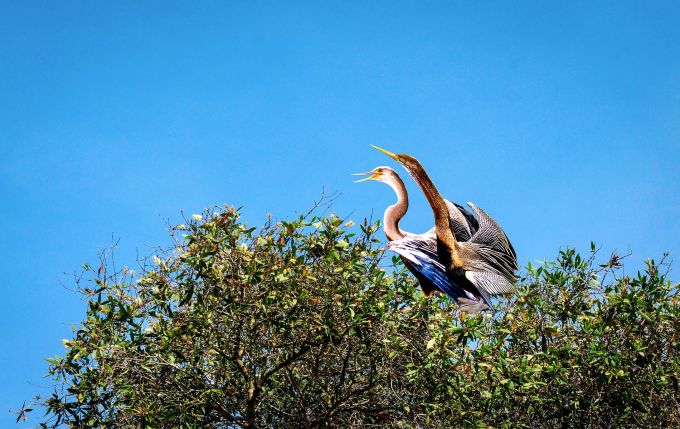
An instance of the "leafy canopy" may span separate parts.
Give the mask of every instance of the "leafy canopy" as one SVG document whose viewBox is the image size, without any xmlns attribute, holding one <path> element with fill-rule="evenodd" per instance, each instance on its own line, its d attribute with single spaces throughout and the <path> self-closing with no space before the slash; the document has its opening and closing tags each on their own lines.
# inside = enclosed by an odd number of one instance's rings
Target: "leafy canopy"
<svg viewBox="0 0 680 429">
<path fill-rule="evenodd" d="M 382 242 L 374 236 L 379 225 L 365 222 L 357 227 L 336 217 L 304 216 L 255 229 L 240 222 L 238 211 L 227 207 L 195 217 L 171 230 L 176 245 L 147 259 L 138 274 L 128 268 L 115 272 L 106 256 L 96 269 L 87 265 L 78 286 L 87 301 L 87 314 L 71 339 L 64 340 L 65 355 L 48 359 L 55 386 L 54 395 L 36 401 L 48 410 L 41 426 L 189 428 L 320 427 L 542 427 L 678 427 L 680 423 L 680 358 L 680 301 L 676 289 L 653 261 L 646 262 L 646 270 L 631 277 L 622 275 L 617 257 L 598 267 L 594 247 L 585 259 L 572 249 L 560 251 L 556 261 L 526 266 L 514 295 L 498 303 L 495 314 L 460 315 L 446 297 L 425 298 L 396 256 L 387 267 Z"/>
</svg>

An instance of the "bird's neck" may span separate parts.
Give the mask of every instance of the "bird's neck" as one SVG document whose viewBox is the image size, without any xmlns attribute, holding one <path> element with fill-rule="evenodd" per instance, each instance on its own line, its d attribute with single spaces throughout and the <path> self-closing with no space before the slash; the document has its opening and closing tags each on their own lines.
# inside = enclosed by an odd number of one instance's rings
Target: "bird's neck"
<svg viewBox="0 0 680 429">
<path fill-rule="evenodd" d="M 400 229 L 399 224 L 400 221 L 404 216 L 408 209 L 408 195 L 403 182 L 400 178 L 394 176 L 393 180 L 386 182 L 394 191 L 397 197 L 397 202 L 386 209 L 384 215 L 383 222 L 385 235 L 389 241 L 397 240 L 405 237 L 405 232 Z"/>
<path fill-rule="evenodd" d="M 459 245 L 451 229 L 448 207 L 445 201 L 422 166 L 418 166 L 419 168 L 409 170 L 409 173 L 419 185 L 425 196 L 433 211 L 435 223 L 435 231 L 438 239 L 446 245 L 451 253 L 452 264 L 456 267 L 461 267 L 459 255 Z"/>
</svg>

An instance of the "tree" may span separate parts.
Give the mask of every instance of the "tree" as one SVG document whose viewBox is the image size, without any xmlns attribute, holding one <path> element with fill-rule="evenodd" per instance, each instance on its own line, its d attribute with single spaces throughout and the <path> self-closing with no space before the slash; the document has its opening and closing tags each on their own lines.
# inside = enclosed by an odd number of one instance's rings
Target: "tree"
<svg viewBox="0 0 680 429">
<path fill-rule="evenodd" d="M 87 315 L 66 344 L 65 355 L 48 359 L 55 384 L 54 395 L 36 400 L 47 409 L 43 427 L 209 427 L 216 428 L 293 427 L 542 427 L 677 427 L 680 423 L 680 358 L 680 299 L 675 288 L 660 270 L 665 265 L 647 261 L 646 270 L 633 277 L 619 275 L 618 257 L 598 267 L 594 245 L 586 259 L 571 249 L 561 251 L 556 261 L 526 267 L 514 296 L 500 301 L 494 314 L 460 315 L 446 297 L 425 298 L 396 256 L 387 267 L 381 240 L 374 237 L 379 225 L 365 222 L 357 227 L 334 216 L 320 217 L 313 214 L 252 229 L 240 221 L 238 211 L 227 207 L 195 217 L 171 230 L 176 245 L 147 259 L 138 274 L 131 270 L 112 271 L 109 257 L 103 256 L 98 268 L 87 265 L 78 286 L 87 300 Z"/>
</svg>

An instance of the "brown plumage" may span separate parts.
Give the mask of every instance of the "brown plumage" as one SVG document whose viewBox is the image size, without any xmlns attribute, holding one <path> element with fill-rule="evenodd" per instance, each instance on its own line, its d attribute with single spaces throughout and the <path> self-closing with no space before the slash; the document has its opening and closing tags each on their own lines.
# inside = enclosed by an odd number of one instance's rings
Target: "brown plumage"
<svg viewBox="0 0 680 429">
<path fill-rule="evenodd" d="M 518 268 L 515 251 L 504 232 L 488 214 L 471 203 L 467 203 L 475 214 L 479 227 L 469 240 L 461 241 L 456 236 L 454 227 L 451 223 L 447 204 L 420 163 L 414 158 L 405 154 L 395 154 L 376 147 L 376 148 L 399 162 L 407 171 L 420 187 L 433 211 L 434 217 L 438 261 L 445 267 L 447 275 L 451 282 L 478 298 L 482 298 L 486 304 L 490 306 L 490 295 L 507 293 L 512 290 L 516 279 L 515 272 Z M 398 240 L 388 244 L 389 248 L 398 252 L 406 250 L 411 246 Z"/>
<path fill-rule="evenodd" d="M 404 240 L 410 244 L 411 249 L 429 247 L 436 249 L 436 237 L 434 233 L 434 228 L 422 234 L 417 234 L 402 230 L 399 224 L 409 208 L 408 193 L 404 184 L 399 175 L 391 167 L 381 166 L 365 173 L 358 173 L 354 175 L 365 175 L 369 176 L 356 182 L 361 182 L 369 180 L 375 180 L 386 184 L 392 188 L 397 197 L 396 203 L 387 207 L 384 213 L 383 222 L 384 231 L 388 241 Z M 405 265 L 418 280 L 426 296 L 436 291 L 445 292 L 442 288 L 449 289 L 453 286 L 443 279 L 444 272 L 443 265 L 440 271 L 442 275 L 427 273 L 423 267 L 403 252 L 401 258 Z M 446 201 L 450 224 L 454 229 L 456 238 L 461 241 L 468 241 L 478 228 L 477 220 L 464 208 L 450 201 Z M 437 286 L 438 280 L 446 283 L 441 287 Z"/>
</svg>

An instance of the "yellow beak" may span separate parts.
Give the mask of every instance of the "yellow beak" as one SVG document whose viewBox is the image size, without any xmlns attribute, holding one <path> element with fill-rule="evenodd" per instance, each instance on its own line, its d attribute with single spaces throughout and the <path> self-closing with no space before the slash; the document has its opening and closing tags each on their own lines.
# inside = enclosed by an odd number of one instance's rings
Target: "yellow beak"
<svg viewBox="0 0 680 429">
<path fill-rule="evenodd" d="M 371 175 L 371 176 L 358 180 L 354 182 L 357 183 L 370 180 L 376 180 L 380 177 L 380 173 L 376 171 L 369 171 L 371 172 L 354 173 L 351 175 L 356 176 Z"/>
<path fill-rule="evenodd" d="M 392 158 L 398 161 L 399 161 L 398 156 L 398 155 L 381 148 L 374 145 L 370 145 L 374 148 L 382 152 Z"/>
</svg>

